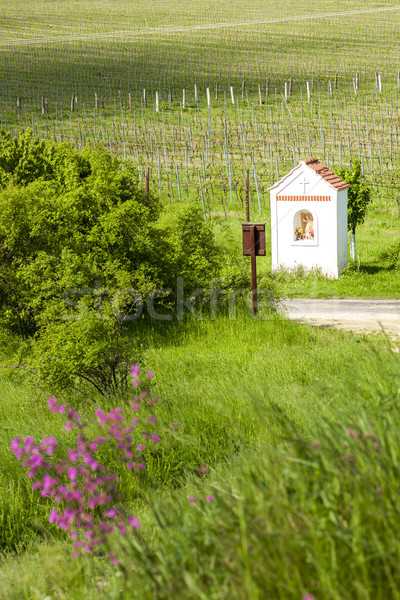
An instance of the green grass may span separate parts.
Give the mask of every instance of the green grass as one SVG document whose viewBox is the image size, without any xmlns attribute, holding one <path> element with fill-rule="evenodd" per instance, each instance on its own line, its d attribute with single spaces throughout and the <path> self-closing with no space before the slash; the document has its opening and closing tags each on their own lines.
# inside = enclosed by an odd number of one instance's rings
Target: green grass
<svg viewBox="0 0 400 600">
<path fill-rule="evenodd" d="M 261 420 L 266 428 L 277 419 L 287 441 L 284 447 L 259 446 L 258 451 L 241 462 L 233 462 L 230 471 L 214 473 L 203 488 L 197 487 L 198 501 L 192 506 L 182 497 L 155 502 L 155 512 L 162 526 L 156 539 L 146 549 L 146 536 L 122 544 L 125 572 L 123 597 L 165 599 L 169 597 L 229 599 L 272 598 L 294 600 L 312 592 L 318 600 L 400 598 L 398 562 L 400 550 L 398 541 L 399 511 L 397 464 L 400 447 L 398 430 L 399 416 L 398 396 L 378 396 L 366 408 L 364 392 L 359 390 L 357 411 L 351 406 L 332 423 L 323 419 L 308 424 L 306 436 L 301 435 L 285 413 L 275 408 L 268 411 Z M 208 504 L 203 496 L 212 490 L 215 502 Z"/>
<path fill-rule="evenodd" d="M 397 463 L 400 450 L 398 397 L 399 363 L 386 338 L 359 336 L 272 319 L 257 322 L 241 312 L 234 322 L 227 318 L 145 326 L 140 334 L 145 364 L 155 369 L 154 386 L 162 401 L 157 410 L 161 423 L 180 422 L 178 437 L 170 440 L 162 453 L 149 459 L 149 473 L 137 498 L 137 485 L 125 477 L 123 484 L 127 503 L 139 514 L 143 524 L 140 537 L 113 541 L 125 567 L 115 573 L 101 557 L 70 562 L 67 542 L 56 542 L 37 498 L 31 505 L 22 470 L 6 448 L 14 433 L 42 436 L 51 432 L 63 437 L 56 418 L 45 412 L 45 396 L 27 392 L 23 386 L 2 381 L 3 409 L 1 436 L 2 458 L 2 513 L 9 511 L 21 554 L 3 556 L 0 572 L 0 598 L 109 598 L 204 598 L 300 598 L 307 592 L 314 593 L 318 600 L 336 598 L 397 598 L 399 588 L 397 531 L 399 519 Z M 209 474 L 201 481 L 194 473 L 204 460 L 209 464 Z M 346 426 L 360 433 L 357 440 L 345 433 Z M 372 434 L 380 440 L 379 450 L 365 434 Z M 116 456 L 109 455 L 110 468 L 117 468 Z M 187 502 L 188 495 L 200 498 L 193 506 Z M 323 450 L 310 447 L 310 441 L 318 441 Z M 24 576 L 16 579 L 12 574 L 23 568 Z M 203 499 L 211 493 L 216 499 L 210 504 Z"/>
<path fill-rule="evenodd" d="M 265 429 L 258 417 L 259 408 L 274 402 L 285 410 L 299 429 L 323 415 L 332 418 L 343 401 L 350 406 L 348 383 L 359 363 L 366 373 L 375 373 L 377 363 L 385 375 L 391 372 L 387 362 L 388 350 L 382 349 L 389 344 L 380 336 L 373 341 L 336 331 L 322 330 L 272 318 L 262 321 L 257 321 L 240 311 L 235 321 L 221 316 L 216 321 L 191 319 L 175 324 L 156 323 L 146 325 L 134 342 L 136 347 L 141 346 L 145 363 L 155 370 L 155 391 L 162 401 L 157 411 L 161 426 L 168 429 L 170 422 L 177 422 L 182 426 L 175 435 L 165 433 L 166 445 L 162 449 L 147 456 L 148 470 L 139 488 L 150 489 L 181 487 L 186 477 L 197 470 L 203 461 L 214 466 L 226 461 L 261 442 L 268 444 L 275 441 L 280 429 L 274 426 Z M 13 435 L 43 437 L 54 434 L 65 449 L 71 441 L 71 435 L 63 431 L 63 422 L 46 410 L 47 394 L 30 390 L 20 382 L 11 382 L 4 375 L 1 382 L 2 396 L 0 443 L 2 464 L 0 501 L 1 507 L 0 537 L 2 549 L 20 550 L 43 539 L 51 539 L 58 532 L 47 524 L 48 503 L 33 494 L 20 466 L 8 449 Z M 123 490 L 128 504 L 137 506 L 139 489 L 137 478 L 127 475 L 112 452 L 105 457 L 110 467 L 121 474 Z M 75 398 L 71 401 L 86 415 L 92 414 L 95 405 L 108 404 L 103 400 L 88 405 Z"/>
</svg>

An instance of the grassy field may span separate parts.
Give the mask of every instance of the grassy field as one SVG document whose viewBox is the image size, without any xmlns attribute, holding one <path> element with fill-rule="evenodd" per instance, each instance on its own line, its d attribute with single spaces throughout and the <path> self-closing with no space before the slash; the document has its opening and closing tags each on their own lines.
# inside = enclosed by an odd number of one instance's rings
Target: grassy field
<svg viewBox="0 0 400 600">
<path fill-rule="evenodd" d="M 0 599 L 44 600 L 50 598 L 176 599 L 383 600 L 400 598 L 400 555 L 398 462 L 400 453 L 399 372 L 398 348 L 383 336 L 360 336 L 287 322 L 271 314 L 257 321 L 240 309 L 233 320 L 224 315 L 174 322 L 138 322 L 132 334 L 132 354 L 155 372 L 153 390 L 161 399 L 156 413 L 166 441 L 160 450 L 146 454 L 147 470 L 141 479 L 126 472 L 114 451 L 104 453 L 110 469 L 120 474 L 125 506 L 138 515 L 143 525 L 137 534 L 111 541 L 121 565 L 114 569 L 102 552 L 73 561 L 67 537 L 47 521 L 51 502 L 34 493 L 22 467 L 8 449 L 13 436 L 57 437 L 62 451 L 69 449 L 72 440 L 58 417 L 45 409 L 50 391 L 31 388 L 22 373 L 0 370 Z M 195 200 L 214 224 L 217 238 L 225 240 L 228 255 L 225 268 L 250 275 L 250 263 L 240 255 L 245 171 L 249 170 L 251 219 L 269 221 L 268 187 L 303 158 L 313 155 L 333 169 L 359 158 L 374 195 L 366 220 L 356 231 L 359 260 L 334 281 L 315 273 L 270 273 L 270 242 L 267 230 L 267 256 L 257 261 L 260 285 L 288 297 L 399 297 L 400 271 L 389 252 L 400 240 L 399 160 L 400 68 L 398 19 L 400 7 L 394 0 L 324 0 L 297 4 L 290 0 L 216 2 L 68 0 L 0 0 L 0 127 L 14 135 L 30 127 L 42 139 L 65 140 L 79 148 L 98 143 L 136 164 L 143 184 L 145 167 L 150 167 L 150 186 L 172 212 L 177 203 Z M 95 406 L 109 407 L 126 399 L 94 397 L 90 403 L 69 394 L 64 397 L 87 418 Z M 0 364 L 7 362 L 19 341 L 0 333 Z M 179 430 L 170 431 L 169 423 L 179 422 Z M 204 462 L 208 473 L 195 475 Z"/>
<path fill-rule="evenodd" d="M 165 451 L 148 457 L 146 475 L 140 483 L 122 469 L 115 454 L 110 454 L 107 460 L 111 469 L 120 473 L 126 504 L 139 513 L 147 528 L 144 534 L 152 544 L 159 536 L 151 515 L 158 504 L 169 506 L 171 493 L 175 499 L 162 518 L 175 519 L 173 504 L 185 505 L 188 496 L 204 496 L 209 493 L 224 495 L 221 488 L 241 486 L 242 477 L 246 478 L 246 463 L 253 464 L 262 449 L 267 449 L 266 457 L 277 447 L 286 453 L 284 439 L 289 435 L 282 417 L 290 420 L 293 435 L 306 440 L 312 438 L 325 421 L 334 426 L 344 409 L 343 419 L 352 422 L 360 410 L 365 411 L 364 419 L 368 419 L 380 403 L 379 398 L 395 397 L 398 384 L 392 373 L 397 367 L 387 339 L 350 336 L 341 332 L 317 329 L 272 318 L 264 321 L 256 321 L 240 311 L 235 321 L 222 316 L 215 321 L 189 319 L 181 323 L 148 325 L 143 327 L 136 342 L 143 347 L 144 364 L 151 365 L 155 371 L 154 390 L 162 400 L 157 412 L 160 423 L 178 422 L 181 426 L 178 434 L 170 439 Z M 70 442 L 59 418 L 46 411 L 47 394 L 28 389 L 25 384 L 2 377 L 1 459 L 2 463 L 1 498 L 1 544 L 6 553 L 13 549 L 23 553 L 24 576 L 16 581 L 11 577 L 21 559 L 11 556 L 2 559 L 2 581 L 0 597 L 9 598 L 71 597 L 95 597 L 105 584 L 105 590 L 113 589 L 113 597 L 130 598 L 130 579 L 125 581 L 122 596 L 116 595 L 114 575 L 103 577 L 99 574 L 110 569 L 100 556 L 89 562 L 70 562 L 68 545 L 54 527 L 46 523 L 50 503 L 32 492 L 22 469 L 7 447 L 13 435 L 43 437 L 53 434 L 65 449 Z M 208 464 L 209 474 L 202 482 L 194 473 L 204 461 Z M 275 591 L 275 598 L 297 597 L 291 593 L 301 587 L 295 581 L 289 594 Z M 142 581 L 147 567 L 138 564 L 136 570 L 137 581 Z M 72 402 L 86 415 L 92 411 L 92 406 L 83 406 L 71 397 Z M 220 507 L 210 519 L 211 532 L 221 516 Z M 202 597 L 179 589 L 178 597 Z M 188 513 L 186 527 L 198 528 Z M 147 597 L 165 598 L 162 593 L 153 591 Z M 266 511 L 265 501 L 258 496 L 261 505 L 256 510 Z M 95 404 L 107 408 L 107 402 L 98 398 Z M 257 585 L 270 585 L 262 578 Z M 239 591 L 228 587 L 233 596 Z M 230 597 L 216 593 L 215 598 Z M 202 553 L 200 545 L 195 552 Z"/>
</svg>

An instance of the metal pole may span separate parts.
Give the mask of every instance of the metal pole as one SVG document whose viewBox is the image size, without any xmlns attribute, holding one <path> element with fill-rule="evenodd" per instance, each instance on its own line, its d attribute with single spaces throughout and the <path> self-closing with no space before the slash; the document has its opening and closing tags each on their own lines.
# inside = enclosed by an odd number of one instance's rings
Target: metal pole
<svg viewBox="0 0 400 600">
<path fill-rule="evenodd" d="M 253 313 L 257 315 L 257 306 L 258 302 L 257 297 L 257 284 L 256 265 L 255 242 L 255 228 L 254 225 L 251 229 L 251 249 L 252 247 L 251 256 L 251 265 L 252 287 L 252 303 Z"/>
</svg>

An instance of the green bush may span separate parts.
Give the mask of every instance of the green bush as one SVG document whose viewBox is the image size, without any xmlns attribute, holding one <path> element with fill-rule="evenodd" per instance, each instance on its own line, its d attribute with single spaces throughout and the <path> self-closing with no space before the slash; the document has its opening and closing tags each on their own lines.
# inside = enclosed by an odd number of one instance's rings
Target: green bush
<svg viewBox="0 0 400 600">
<path fill-rule="evenodd" d="M 186 296 L 198 287 L 205 288 L 218 273 L 220 249 L 215 242 L 211 226 L 205 223 L 198 208 L 191 205 L 182 206 L 171 215 L 163 211 L 159 200 L 151 196 L 147 199 L 139 183 L 136 169 L 128 162 L 119 160 L 102 148 L 86 148 L 80 153 L 65 144 L 57 145 L 51 142 L 40 142 L 28 132 L 12 140 L 4 132 L 0 137 L 0 325 L 32 340 L 34 358 L 26 364 L 55 389 L 72 385 L 76 379 L 89 382 L 104 393 L 115 390 L 123 380 L 130 357 L 124 339 L 126 322 L 139 316 L 138 309 L 151 295 L 157 294 L 156 302 L 171 305 L 177 300 L 177 277 L 182 277 Z M 162 288 L 170 289 L 160 296 L 157 291 Z"/>
<path fill-rule="evenodd" d="M 372 200 L 372 192 L 371 188 L 364 179 L 362 172 L 362 168 L 360 160 L 356 159 L 349 168 L 340 168 L 336 169 L 336 174 L 347 183 L 351 185 L 348 191 L 348 230 L 354 234 L 357 226 L 364 223 L 368 206 Z"/>
</svg>

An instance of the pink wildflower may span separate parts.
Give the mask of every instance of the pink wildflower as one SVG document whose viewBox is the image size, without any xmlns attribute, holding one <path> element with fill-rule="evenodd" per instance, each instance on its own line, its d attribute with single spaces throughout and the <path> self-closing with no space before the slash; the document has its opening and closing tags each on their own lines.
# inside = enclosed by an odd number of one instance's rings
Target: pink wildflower
<svg viewBox="0 0 400 600">
<path fill-rule="evenodd" d="M 57 522 L 58 520 L 58 514 L 56 509 L 52 509 L 49 516 L 49 522 L 52 523 Z"/>
<path fill-rule="evenodd" d="M 110 553 L 109 556 L 111 563 L 114 566 L 118 566 L 120 561 L 117 559 L 113 553 Z"/>
<path fill-rule="evenodd" d="M 124 523 L 123 522 L 119 522 L 118 524 L 118 528 L 121 535 L 126 535 L 127 531 Z"/>
<path fill-rule="evenodd" d="M 40 450 L 50 456 L 54 454 L 53 453 L 56 447 L 57 447 L 57 443 L 54 437 L 53 436 L 49 436 L 49 437 L 42 440 Z"/>
<path fill-rule="evenodd" d="M 139 375 L 140 371 L 140 367 L 138 365 L 134 364 L 131 367 L 131 375 L 135 378 Z"/>
<path fill-rule="evenodd" d="M 21 447 L 20 446 L 20 439 L 19 437 L 15 437 L 12 441 L 10 445 L 10 447 L 12 451 L 16 456 L 19 459 L 21 459 L 23 455 L 23 451 Z"/>
<path fill-rule="evenodd" d="M 48 408 L 53 412 L 57 412 L 57 402 L 55 397 L 50 397 L 48 401 Z"/>
<path fill-rule="evenodd" d="M 68 457 L 71 462 L 76 462 L 78 457 L 76 451 L 72 449 L 69 449 L 68 452 Z"/>
<path fill-rule="evenodd" d="M 136 529 L 139 529 L 141 525 L 139 521 L 136 517 L 129 517 L 128 521 L 131 526 Z"/>
<path fill-rule="evenodd" d="M 125 414 L 121 407 L 115 407 L 106 412 L 99 408 L 95 410 L 94 424 L 106 430 L 104 435 L 93 438 L 88 437 L 78 430 L 76 437 L 76 448 L 66 449 L 66 456 L 62 459 L 55 458 L 54 454 L 58 445 L 56 439 L 52 436 L 42 439 L 38 445 L 33 437 L 14 438 L 10 445 L 11 449 L 27 470 L 27 475 L 32 481 L 32 489 L 38 491 L 44 497 L 52 497 L 60 509 L 52 509 L 49 516 L 49 521 L 68 533 L 73 543 L 73 553 L 76 557 L 82 552 L 91 552 L 99 545 L 105 543 L 105 535 L 117 530 L 122 535 L 126 535 L 128 523 L 133 529 L 139 529 L 141 525 L 136 517 L 126 518 L 119 508 L 123 497 L 118 486 L 119 479 L 117 474 L 108 471 L 107 467 L 96 460 L 99 445 L 112 443 L 121 451 L 120 457 L 128 469 L 133 469 L 137 472 L 144 470 L 146 466 L 144 462 L 137 462 L 139 453 L 146 449 L 146 443 L 139 443 L 141 438 L 159 443 L 161 437 L 149 430 L 144 433 L 137 431 L 137 427 L 142 421 L 134 416 L 131 423 L 126 421 Z M 64 428 L 68 431 L 74 428 L 81 430 L 87 427 L 87 423 L 81 421 L 80 415 L 73 409 L 58 403 L 54 396 L 48 399 L 48 407 L 52 412 L 65 414 Z M 140 399 L 147 398 L 146 405 L 158 402 L 158 398 L 152 399 L 148 392 L 139 390 L 131 404 L 133 413 L 141 408 Z M 139 378 L 140 368 L 134 364 L 131 369 L 134 387 L 138 387 L 143 383 Z M 110 553 L 111 564 L 118 565 L 118 559 Z M 157 423 L 156 417 L 152 415 L 147 417 L 148 422 Z M 145 373 L 148 381 L 154 377 L 152 370 Z M 194 503 L 198 498 L 190 498 L 189 502 Z M 133 436 L 136 430 L 137 439 Z"/>
<path fill-rule="evenodd" d="M 76 468 L 75 467 L 71 467 L 68 472 L 68 476 L 70 480 L 75 480 L 77 476 L 78 473 Z"/>
</svg>

